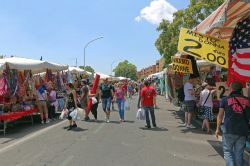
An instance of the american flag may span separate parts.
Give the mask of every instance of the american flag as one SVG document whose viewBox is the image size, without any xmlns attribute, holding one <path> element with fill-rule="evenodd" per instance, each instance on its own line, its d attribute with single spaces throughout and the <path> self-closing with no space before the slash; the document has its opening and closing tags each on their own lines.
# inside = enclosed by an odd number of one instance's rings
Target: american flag
<svg viewBox="0 0 250 166">
<path fill-rule="evenodd" d="M 239 81 L 243 83 L 244 86 L 248 80 L 249 82 L 250 80 L 250 16 L 245 19 L 241 20 L 236 26 L 234 30 L 233 35 L 230 42 L 230 48 L 229 65 L 229 69 L 228 82 L 229 84 L 233 82 L 234 81 Z"/>
</svg>

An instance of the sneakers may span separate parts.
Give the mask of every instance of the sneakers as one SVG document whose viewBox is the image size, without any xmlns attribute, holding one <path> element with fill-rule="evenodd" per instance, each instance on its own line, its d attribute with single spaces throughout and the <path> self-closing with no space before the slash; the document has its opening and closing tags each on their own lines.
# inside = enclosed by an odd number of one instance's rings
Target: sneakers
<svg viewBox="0 0 250 166">
<path fill-rule="evenodd" d="M 180 126 L 182 127 L 187 127 L 187 124 L 185 123 Z"/>
<path fill-rule="evenodd" d="M 195 129 L 196 127 L 191 124 L 186 126 L 188 127 L 187 128 L 191 129 Z"/>
<path fill-rule="evenodd" d="M 110 123 L 110 120 L 108 119 L 105 121 L 108 123 Z"/>
<path fill-rule="evenodd" d="M 85 119 L 83 120 L 88 121 L 91 119 L 88 117 L 89 116 L 85 117 Z"/>
<path fill-rule="evenodd" d="M 46 124 L 47 124 L 51 121 L 48 120 L 46 120 Z"/>
<path fill-rule="evenodd" d="M 147 125 L 145 127 L 149 129 L 152 127 Z"/>
<path fill-rule="evenodd" d="M 44 124 L 44 121 L 41 121 L 41 124 Z"/>
</svg>

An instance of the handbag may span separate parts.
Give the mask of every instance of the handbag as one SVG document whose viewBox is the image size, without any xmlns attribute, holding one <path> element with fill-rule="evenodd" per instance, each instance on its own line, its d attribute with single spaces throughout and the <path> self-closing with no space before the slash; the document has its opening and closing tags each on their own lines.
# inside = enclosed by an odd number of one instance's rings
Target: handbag
<svg viewBox="0 0 250 166">
<path fill-rule="evenodd" d="M 145 110 L 141 108 L 139 108 L 136 115 L 136 119 L 141 120 L 145 120 L 146 119 L 145 114 Z"/>
</svg>

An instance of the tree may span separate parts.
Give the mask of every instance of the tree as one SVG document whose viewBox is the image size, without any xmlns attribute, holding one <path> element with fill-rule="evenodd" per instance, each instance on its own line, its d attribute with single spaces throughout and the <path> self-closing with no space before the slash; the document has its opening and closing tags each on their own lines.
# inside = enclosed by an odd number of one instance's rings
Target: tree
<svg viewBox="0 0 250 166">
<path fill-rule="evenodd" d="M 84 66 L 80 66 L 78 67 L 92 73 L 96 72 L 95 71 L 91 66 L 86 66 L 85 69 L 84 68 Z"/>
<path fill-rule="evenodd" d="M 124 61 L 119 63 L 113 71 L 115 72 L 115 76 L 117 77 L 122 76 L 122 77 L 131 78 L 133 80 L 137 80 L 137 69 L 135 65 L 131 63 L 126 60 Z"/>
<path fill-rule="evenodd" d="M 186 8 L 187 9 L 179 10 L 175 13 L 174 14 L 174 18 L 172 23 L 166 20 L 163 20 L 160 24 L 157 29 L 160 33 L 160 34 L 155 44 L 156 47 L 162 57 L 164 57 L 167 64 L 171 63 L 171 56 L 174 56 L 177 52 L 177 50 L 179 34 L 181 27 L 183 27 L 191 29 L 195 27 L 196 26 L 207 17 L 225 1 L 223 0 L 213 0 L 215 1 L 207 0 L 190 0 L 190 5 Z"/>
</svg>

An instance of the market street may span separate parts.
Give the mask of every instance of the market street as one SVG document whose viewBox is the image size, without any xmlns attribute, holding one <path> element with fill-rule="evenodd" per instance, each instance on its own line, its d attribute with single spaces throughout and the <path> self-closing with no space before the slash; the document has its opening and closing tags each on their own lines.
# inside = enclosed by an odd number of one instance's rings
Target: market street
<svg viewBox="0 0 250 166">
<path fill-rule="evenodd" d="M 222 153 L 220 144 L 213 135 L 208 135 L 201 132 L 199 128 L 191 130 L 179 127 L 182 120 L 179 116 L 180 113 L 176 113 L 171 106 L 167 106 L 167 103 L 163 97 L 158 97 L 158 105 L 160 109 L 156 110 L 156 116 L 158 124 L 158 129 L 144 129 L 144 122 L 137 121 L 135 117 L 136 111 L 136 104 L 137 96 L 134 96 L 131 104 L 131 110 L 126 112 L 126 116 L 127 122 L 120 124 L 118 120 L 118 112 L 112 112 L 111 123 L 108 124 L 103 121 L 104 117 L 100 105 L 98 110 L 100 122 L 86 122 L 82 121 L 78 122 L 79 128 L 75 130 L 68 131 L 63 128 L 68 125 L 66 121 L 56 123 L 45 128 L 35 126 L 37 130 L 22 136 L 14 138 L 12 133 L 7 134 L 5 137 L 1 136 L 0 143 L 0 157 L 1 165 L 36 166 L 44 165 L 49 166 L 65 166 L 69 165 L 76 166 L 96 166 L 100 165 L 107 166 L 164 166 L 168 165 L 181 166 L 185 165 L 188 166 L 224 166 L 224 161 L 221 155 Z"/>
</svg>

